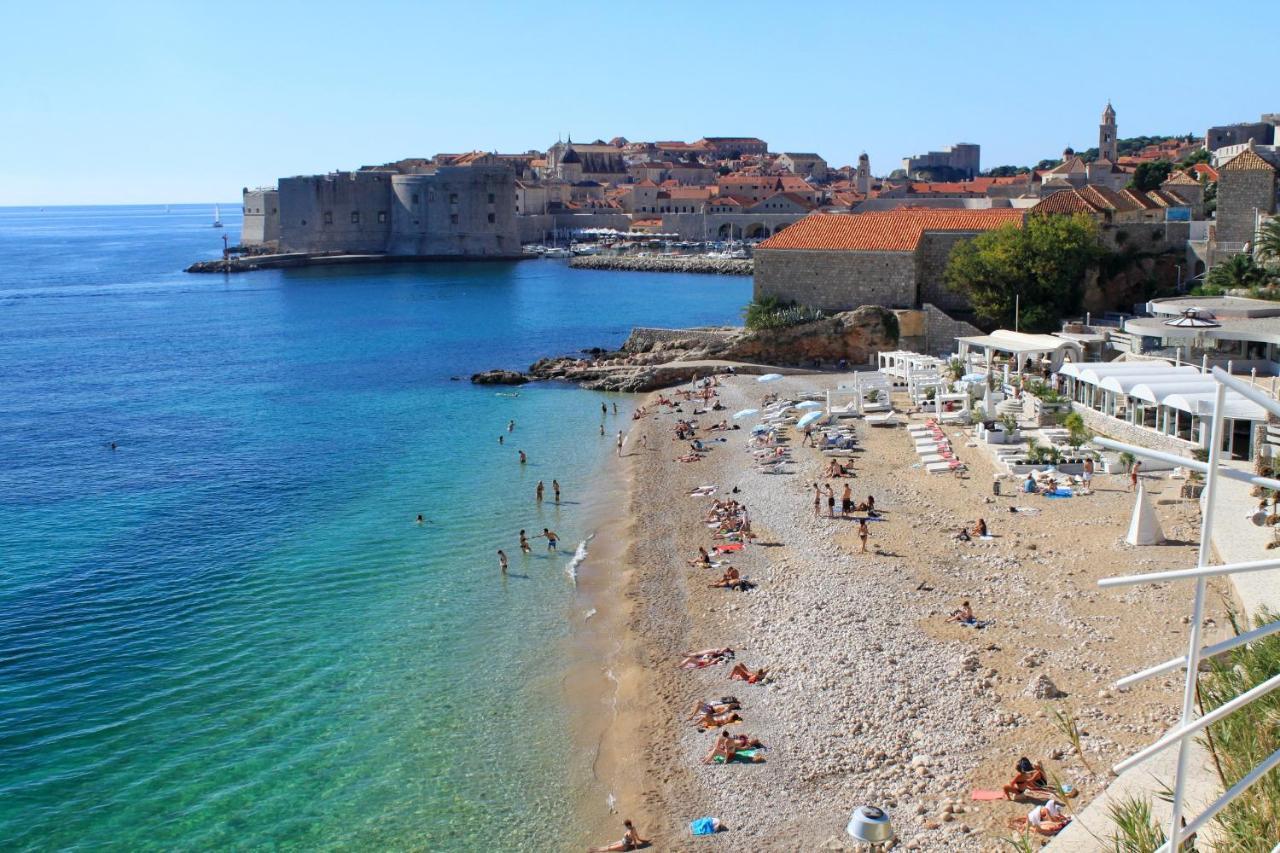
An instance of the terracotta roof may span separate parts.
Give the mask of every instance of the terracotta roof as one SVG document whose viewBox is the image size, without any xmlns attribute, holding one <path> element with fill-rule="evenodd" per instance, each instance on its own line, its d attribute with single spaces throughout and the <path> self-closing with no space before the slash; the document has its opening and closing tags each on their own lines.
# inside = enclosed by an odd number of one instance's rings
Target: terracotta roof
<svg viewBox="0 0 1280 853">
<path fill-rule="evenodd" d="M 778 177 L 776 187 L 783 192 L 808 191 L 812 191 L 813 187 L 801 177 L 789 174 L 785 174 Z"/>
<path fill-rule="evenodd" d="M 1118 212 L 1132 212 L 1136 210 L 1148 208 L 1148 204 L 1143 204 L 1129 197 L 1107 187 L 1095 184 L 1091 184 L 1079 189 L 1080 194 L 1088 201 L 1101 209 L 1109 209 Z"/>
<path fill-rule="evenodd" d="M 641 181 L 633 185 L 637 187 L 650 188 L 656 188 L 657 184 L 650 179 L 646 178 Z"/>
<path fill-rule="evenodd" d="M 896 210 L 857 214 L 811 214 L 761 244 L 759 249 L 804 250 L 894 251 L 914 251 L 925 231 L 954 231 L 971 232 L 991 230 L 1009 224 L 1021 225 L 1024 216 L 1022 210 L 1006 209 L 966 210 L 915 208 L 902 208 Z"/>
<path fill-rule="evenodd" d="M 1275 168 L 1250 147 L 1238 154 L 1220 167 L 1220 171 L 1269 171 L 1274 172 Z"/>
<path fill-rule="evenodd" d="M 1162 186 L 1170 185 L 1199 186 L 1199 182 L 1183 171 L 1175 170 L 1162 184 Z"/>
<path fill-rule="evenodd" d="M 818 154 L 810 152 L 783 152 L 778 156 L 785 156 L 792 159 L 808 159 L 819 160 L 823 159 Z"/>
<path fill-rule="evenodd" d="M 1198 174 L 1206 176 L 1209 180 L 1214 181 L 1218 180 L 1218 171 L 1208 163 L 1198 163 L 1193 165 L 1192 169 Z"/>
<path fill-rule="evenodd" d="M 1057 191 L 1042 200 L 1031 208 L 1031 213 L 1042 214 L 1073 214 L 1078 213 L 1093 214 L 1101 211 L 1080 195 L 1078 191 L 1074 189 Z"/>
<path fill-rule="evenodd" d="M 1047 174 L 1056 175 L 1062 175 L 1086 171 L 1086 163 L 1077 155 L 1049 170 Z"/>
</svg>

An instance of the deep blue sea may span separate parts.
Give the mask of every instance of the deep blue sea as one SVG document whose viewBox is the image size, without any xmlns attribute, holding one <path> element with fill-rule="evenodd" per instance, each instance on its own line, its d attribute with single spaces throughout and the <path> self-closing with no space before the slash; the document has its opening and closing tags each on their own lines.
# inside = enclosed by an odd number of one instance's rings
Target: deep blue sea
<svg viewBox="0 0 1280 853">
<path fill-rule="evenodd" d="M 540 356 L 620 344 L 631 326 L 734 322 L 750 291 L 750 279 L 570 270 L 563 262 L 469 263 L 267 271 L 230 276 L 185 275 L 182 266 L 217 255 L 222 244 L 208 206 L 0 208 L 0 850 L 545 849 L 582 837 L 573 809 L 591 758 L 574 748 L 562 684 L 569 664 L 562 648 L 583 619 L 584 604 L 567 568 L 575 545 L 590 535 L 592 490 L 614 467 L 613 435 L 629 426 L 630 400 L 566 387 L 526 386 L 513 398 L 451 378 L 491 367 L 524 367 Z M 520 557 L 517 530 L 559 532 L 562 553 Z M 556 477 L 564 488 L 564 504 L 534 504 L 534 483 Z M 223 205 L 227 235 L 238 238 L 239 214 Z M 511 576 L 499 575 L 495 550 L 511 555 Z M 602 417 L 602 399 L 623 411 Z"/>
</svg>

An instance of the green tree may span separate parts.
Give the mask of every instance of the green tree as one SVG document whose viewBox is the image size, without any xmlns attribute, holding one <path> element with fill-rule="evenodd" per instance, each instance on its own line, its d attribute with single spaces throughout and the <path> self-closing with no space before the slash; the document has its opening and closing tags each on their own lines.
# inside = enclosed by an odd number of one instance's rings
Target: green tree
<svg viewBox="0 0 1280 853">
<path fill-rule="evenodd" d="M 1248 289 L 1267 285 L 1271 277 L 1267 270 L 1256 263 L 1249 254 L 1237 254 L 1225 261 L 1214 265 L 1209 271 L 1205 278 L 1206 289 L 1211 288 L 1220 292 L 1233 289 Z"/>
<path fill-rule="evenodd" d="M 1015 304 L 1020 302 L 1019 330 L 1035 332 L 1057 331 L 1063 319 L 1080 312 L 1086 271 L 1104 256 L 1096 222 L 1085 214 L 1070 216 L 1029 216 L 1022 228 L 1011 224 L 958 244 L 951 252 L 945 275 L 948 288 L 965 295 L 982 321 L 1012 328 L 1015 321 Z"/>
<path fill-rule="evenodd" d="M 1173 164 L 1165 160 L 1158 160 L 1139 164 L 1135 170 L 1133 179 L 1128 186 L 1140 191 L 1145 192 L 1159 188 L 1163 181 L 1168 178 L 1173 168 Z"/>
<path fill-rule="evenodd" d="M 988 170 L 985 174 L 990 177 L 1009 177 L 1024 174 L 1028 172 L 1028 168 L 1024 166 L 1002 165 Z"/>
<path fill-rule="evenodd" d="M 1273 217 L 1264 224 L 1260 230 L 1254 249 L 1255 257 L 1260 261 L 1270 266 L 1280 264 L 1280 217 Z"/>
<path fill-rule="evenodd" d="M 1209 163 L 1213 159 L 1211 154 L 1206 148 L 1200 148 L 1181 161 L 1178 165 L 1179 170 L 1186 170 L 1199 163 Z"/>
</svg>

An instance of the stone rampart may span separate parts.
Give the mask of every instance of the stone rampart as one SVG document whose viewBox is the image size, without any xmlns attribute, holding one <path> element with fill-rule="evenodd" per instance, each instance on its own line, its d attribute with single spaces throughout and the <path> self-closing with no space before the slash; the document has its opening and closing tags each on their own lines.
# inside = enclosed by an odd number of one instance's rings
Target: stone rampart
<svg viewBox="0 0 1280 853">
<path fill-rule="evenodd" d="M 955 342 L 957 338 L 984 334 L 981 330 L 964 320 L 956 319 L 932 304 L 924 304 L 923 309 L 925 316 L 925 346 L 927 354 L 946 356 L 956 351 Z"/>
<path fill-rule="evenodd" d="M 827 311 L 842 311 L 865 305 L 877 305 L 889 308 L 911 308 L 917 305 L 914 252 L 841 251 L 758 249 L 755 256 L 754 299 L 759 300 L 771 296 L 786 301 L 793 301 Z"/>
</svg>

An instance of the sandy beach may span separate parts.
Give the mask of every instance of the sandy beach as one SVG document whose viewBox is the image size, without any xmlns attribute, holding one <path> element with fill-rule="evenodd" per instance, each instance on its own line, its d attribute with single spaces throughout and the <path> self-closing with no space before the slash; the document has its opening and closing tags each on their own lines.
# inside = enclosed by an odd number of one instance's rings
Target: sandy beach
<svg viewBox="0 0 1280 853">
<path fill-rule="evenodd" d="M 1113 762 L 1157 737 L 1176 717 L 1181 685 L 1177 678 L 1156 679 L 1122 693 L 1111 688 L 1113 680 L 1183 650 L 1188 625 L 1157 614 L 1185 612 L 1186 591 L 1174 585 L 1103 592 L 1095 581 L 1124 570 L 1182 567 L 1195 560 L 1196 507 L 1177 501 L 1177 483 L 1152 477 L 1145 482 L 1171 544 L 1136 549 L 1122 543 L 1134 501 L 1122 477 L 1097 476 L 1093 495 L 1056 500 L 1016 494 L 1011 481 L 994 497 L 991 462 L 958 428 L 946 428 L 969 471 L 966 478 L 924 473 L 903 428 L 877 429 L 858 421 L 851 487 L 856 502 L 871 494 L 885 521 L 871 524 L 869 553 L 858 553 L 857 522 L 814 514 L 813 483 L 832 483 L 838 500 L 845 480 L 822 477 L 829 459 L 791 434 L 792 463 L 782 475 L 759 472 L 745 446 L 754 417 L 737 422 L 743 429 L 710 433 L 705 428 L 774 391 L 786 397 L 834 386 L 842 377 L 827 374 L 760 385 L 752 376 L 721 379 L 722 411 L 696 416 L 710 449 L 699 462 L 675 461 L 689 446 L 672 440 L 675 419 L 695 417 L 690 403 L 633 421 L 624 454 L 632 469 L 630 500 L 632 541 L 622 571 L 625 622 L 610 669 L 619 684 L 617 714 L 601 749 L 617 800 L 617 823 L 629 816 L 657 849 L 841 849 L 852 844 L 843 830 L 853 808 L 869 803 L 885 807 L 899 833 L 901 850 L 996 850 L 1030 802 L 973 802 L 973 789 L 1000 789 L 1023 754 L 1081 792 L 1068 805 L 1078 811 L 1108 784 Z M 733 497 L 748 506 L 756 539 L 730 562 L 757 586 L 747 593 L 707 587 L 723 570 L 687 566 L 699 547 L 714 544 L 703 519 L 713 500 Z M 762 764 L 702 765 L 714 738 L 685 719 L 696 702 L 731 695 L 741 700 L 743 721 L 727 728 L 760 739 L 767 747 Z M 731 663 L 690 672 L 677 667 L 682 651 L 723 646 L 735 648 L 737 661 L 770 672 L 763 686 L 728 680 Z M 1071 714 L 1082 732 L 1083 758 L 1055 724 L 1051 708 Z M 1210 640 L 1226 632 L 1226 604 L 1217 586 L 1208 611 Z M 985 629 L 947 623 L 946 615 L 967 598 Z M 718 817 L 728 829 L 709 839 L 690 836 L 691 819 Z M 994 539 L 959 543 L 953 534 L 983 517 Z M 621 836 L 620 826 L 602 826 L 598 844 Z M 692 488 L 716 484 L 715 498 L 688 496 Z M 1046 676 L 1063 696 L 1046 697 Z"/>
</svg>

